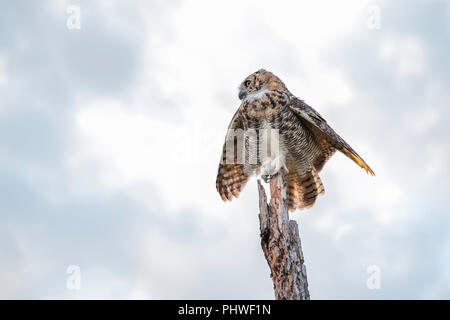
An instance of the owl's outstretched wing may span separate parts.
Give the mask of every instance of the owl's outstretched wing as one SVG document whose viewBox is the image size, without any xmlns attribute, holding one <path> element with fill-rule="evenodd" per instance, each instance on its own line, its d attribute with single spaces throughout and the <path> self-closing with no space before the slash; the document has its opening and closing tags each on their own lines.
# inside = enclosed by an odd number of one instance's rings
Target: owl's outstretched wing
<svg viewBox="0 0 450 320">
<path fill-rule="evenodd" d="M 368 173 L 375 175 L 372 169 L 367 164 L 337 133 L 327 124 L 326 120 L 322 118 L 320 114 L 300 99 L 295 98 L 290 101 L 289 107 L 298 117 L 311 131 L 318 139 L 318 143 L 327 144 L 331 147 L 335 148 L 343 153 L 356 163 Z"/>
<path fill-rule="evenodd" d="M 238 110 L 233 117 L 229 125 L 222 152 L 222 155 L 218 170 L 216 181 L 216 188 L 221 197 L 224 201 L 228 200 L 231 201 L 233 196 L 237 198 L 250 177 L 251 173 L 242 161 L 238 161 L 239 158 L 238 153 L 239 152 L 238 147 L 239 144 L 237 140 L 236 131 L 243 130 L 242 120 Z"/>
</svg>

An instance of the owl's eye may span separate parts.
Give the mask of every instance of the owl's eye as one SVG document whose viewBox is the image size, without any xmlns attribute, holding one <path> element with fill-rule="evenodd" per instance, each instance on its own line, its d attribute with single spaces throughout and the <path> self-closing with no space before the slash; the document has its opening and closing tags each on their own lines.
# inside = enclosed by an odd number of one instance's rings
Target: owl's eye
<svg viewBox="0 0 450 320">
<path fill-rule="evenodd" d="M 245 87 L 249 87 L 251 83 L 251 81 L 250 80 L 246 80 L 244 83 Z"/>
</svg>

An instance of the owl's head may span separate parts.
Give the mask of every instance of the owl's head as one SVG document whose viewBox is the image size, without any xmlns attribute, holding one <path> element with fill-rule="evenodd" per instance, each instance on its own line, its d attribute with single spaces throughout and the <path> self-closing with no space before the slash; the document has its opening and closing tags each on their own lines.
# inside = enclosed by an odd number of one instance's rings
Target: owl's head
<svg viewBox="0 0 450 320">
<path fill-rule="evenodd" d="M 287 91 L 286 87 L 282 81 L 276 76 L 272 73 L 263 69 L 261 69 L 246 77 L 239 87 L 239 94 L 238 96 L 240 100 L 247 98 L 248 96 L 264 92 L 265 91 L 274 90 Z"/>
</svg>

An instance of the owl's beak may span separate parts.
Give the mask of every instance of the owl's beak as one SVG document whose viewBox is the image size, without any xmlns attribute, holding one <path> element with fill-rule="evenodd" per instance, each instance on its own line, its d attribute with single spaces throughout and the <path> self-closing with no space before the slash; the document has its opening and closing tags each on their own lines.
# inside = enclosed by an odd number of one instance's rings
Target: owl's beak
<svg viewBox="0 0 450 320">
<path fill-rule="evenodd" d="M 238 96 L 241 101 L 244 97 L 245 99 L 246 94 L 246 91 L 242 89 L 239 91 L 239 95 Z"/>
</svg>

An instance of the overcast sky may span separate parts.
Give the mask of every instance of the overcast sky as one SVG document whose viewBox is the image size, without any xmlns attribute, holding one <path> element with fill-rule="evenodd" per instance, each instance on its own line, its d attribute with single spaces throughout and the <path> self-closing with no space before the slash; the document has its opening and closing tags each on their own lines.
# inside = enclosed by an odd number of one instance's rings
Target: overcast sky
<svg viewBox="0 0 450 320">
<path fill-rule="evenodd" d="M 108 298 L 273 299 L 273 291 L 269 271 L 260 246 L 256 178 L 251 179 L 239 198 L 224 204 L 215 190 L 216 171 L 227 126 L 238 105 L 237 87 L 247 75 L 263 67 L 282 78 L 291 92 L 313 106 L 376 172 L 373 178 L 341 154 L 334 155 L 321 173 L 326 192 L 312 209 L 290 213 L 299 224 L 312 299 L 335 299 L 450 298 L 450 211 L 449 206 L 450 162 L 450 5 L 448 1 L 220 1 L 50 1 L 0 1 L 0 298 Z M 80 266 L 81 284 L 79 291 L 67 288 L 67 267 Z M 67 28 L 68 9 L 72 4 L 80 7 L 81 29 Z M 381 288 L 370 290 L 366 284 L 370 265 L 380 270 Z"/>
</svg>

